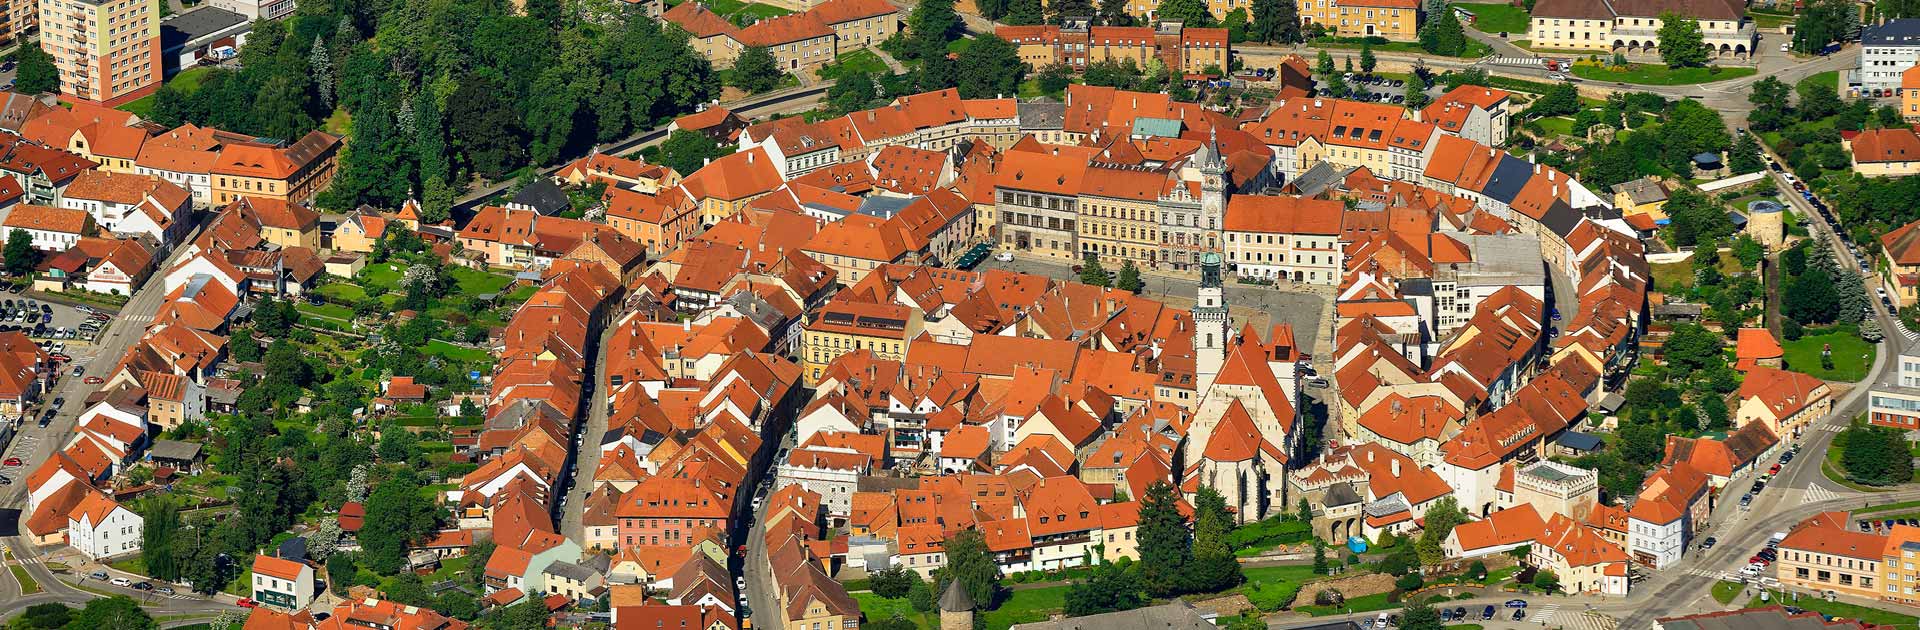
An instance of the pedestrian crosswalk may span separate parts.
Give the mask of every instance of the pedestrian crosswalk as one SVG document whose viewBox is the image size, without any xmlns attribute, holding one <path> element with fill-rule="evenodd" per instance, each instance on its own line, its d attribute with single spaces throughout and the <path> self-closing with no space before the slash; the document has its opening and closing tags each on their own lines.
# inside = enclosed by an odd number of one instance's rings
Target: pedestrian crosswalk
<svg viewBox="0 0 1920 630">
<path fill-rule="evenodd" d="M 1840 498 L 1844 495 L 1816 483 L 1810 486 L 1805 492 L 1804 502 L 1810 503 L 1821 502 Z"/>
<path fill-rule="evenodd" d="M 1684 570 L 1685 574 L 1693 576 L 1723 579 L 1727 578 L 1725 572 L 1702 567 L 1692 567 Z"/>
<path fill-rule="evenodd" d="M 1898 328 L 1901 334 L 1907 338 L 1911 342 L 1920 342 L 1920 334 L 1910 329 L 1903 324 L 1899 324 Z"/>
<path fill-rule="evenodd" d="M 1847 426 L 1843 424 L 1827 423 L 1822 423 L 1814 425 L 1815 430 L 1830 432 L 1840 432 L 1847 428 Z"/>
<path fill-rule="evenodd" d="M 1618 626 L 1618 620 L 1610 616 L 1592 611 L 1583 611 L 1576 614 L 1565 615 L 1560 627 L 1578 630 L 1615 630 Z"/>
<path fill-rule="evenodd" d="M 1545 605 L 1533 611 L 1533 620 L 1544 626 L 1549 626 L 1554 623 L 1557 614 L 1561 607 L 1561 604 L 1555 603 Z"/>
</svg>

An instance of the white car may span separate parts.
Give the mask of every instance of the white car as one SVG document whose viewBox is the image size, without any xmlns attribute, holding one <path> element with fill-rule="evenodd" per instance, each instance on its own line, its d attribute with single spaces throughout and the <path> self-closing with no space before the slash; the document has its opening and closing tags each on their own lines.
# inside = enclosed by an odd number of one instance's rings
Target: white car
<svg viewBox="0 0 1920 630">
<path fill-rule="evenodd" d="M 120 577 L 115 577 L 111 579 L 111 584 L 122 587 L 129 586 L 131 583 L 128 578 Z"/>
<path fill-rule="evenodd" d="M 1791 42 L 1782 43 L 1780 49 L 1781 52 L 1790 52 L 1791 48 Z"/>
<path fill-rule="evenodd" d="M 1556 72 L 1550 72 L 1547 76 L 1550 80 L 1559 81 L 1566 81 L 1566 76 L 1560 73 Z"/>
<path fill-rule="evenodd" d="M 995 259 L 1002 262 L 1010 262 L 1015 258 L 1011 252 L 1002 251 L 995 255 Z"/>
</svg>

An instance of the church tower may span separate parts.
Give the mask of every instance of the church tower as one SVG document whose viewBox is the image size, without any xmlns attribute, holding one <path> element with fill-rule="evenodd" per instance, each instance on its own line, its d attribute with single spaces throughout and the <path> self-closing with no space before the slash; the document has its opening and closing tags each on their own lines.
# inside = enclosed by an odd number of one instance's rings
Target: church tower
<svg viewBox="0 0 1920 630">
<path fill-rule="evenodd" d="M 1210 129 L 1208 143 L 1197 152 L 1196 161 L 1202 180 L 1201 224 L 1206 229 L 1202 244 L 1205 252 L 1217 252 L 1222 251 L 1220 234 L 1223 226 L 1228 195 L 1226 178 L 1227 168 L 1223 155 L 1219 148 L 1214 130 Z"/>
<path fill-rule="evenodd" d="M 1218 253 L 1208 252 L 1201 255 L 1201 277 L 1192 316 L 1194 324 L 1194 343 L 1196 363 L 1197 396 L 1203 398 L 1220 371 L 1224 362 L 1231 333 L 1231 325 L 1223 287 L 1223 259 Z"/>
</svg>

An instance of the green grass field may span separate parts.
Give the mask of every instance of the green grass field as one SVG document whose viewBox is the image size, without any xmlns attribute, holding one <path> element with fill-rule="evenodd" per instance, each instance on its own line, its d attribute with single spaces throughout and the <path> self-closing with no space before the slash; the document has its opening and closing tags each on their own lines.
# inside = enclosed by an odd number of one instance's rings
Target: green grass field
<svg viewBox="0 0 1920 630">
<path fill-rule="evenodd" d="M 1873 506 L 1859 509 L 1852 512 L 1856 515 L 1861 515 L 1915 508 L 1920 508 L 1920 501 L 1906 501 Z"/>
<path fill-rule="evenodd" d="M 1909 629 L 1920 628 L 1920 618 L 1896 612 L 1841 602 L 1830 602 L 1814 597 L 1801 597 L 1796 601 L 1789 595 L 1783 600 L 1781 591 L 1773 591 L 1771 602 L 1762 602 L 1758 596 L 1746 603 L 1746 608 L 1754 608 L 1777 604 L 1797 606 L 1806 610 L 1840 618 L 1863 621 L 1871 624 Z"/>
<path fill-rule="evenodd" d="M 300 304 L 295 307 L 301 312 L 313 316 L 337 320 L 344 323 L 352 321 L 354 316 L 352 310 L 346 307 L 330 303 L 321 305 Z"/>
<path fill-rule="evenodd" d="M 1365 612 L 1395 608 L 1399 608 L 1401 604 L 1388 601 L 1388 592 L 1346 599 L 1345 605 L 1337 606 L 1327 606 L 1311 605 L 1294 607 L 1295 612 L 1303 612 L 1315 617 L 1339 614 Z"/>
<path fill-rule="evenodd" d="M 322 296 L 333 300 L 350 303 L 356 303 L 367 298 L 366 291 L 351 281 L 342 281 L 325 285 L 315 290 Z"/>
<path fill-rule="evenodd" d="M 821 79 L 837 79 L 847 73 L 857 71 L 875 75 L 883 75 L 890 74 L 890 70 L 879 56 L 870 49 L 859 49 L 837 56 L 835 61 L 820 68 L 818 74 Z"/>
<path fill-rule="evenodd" d="M 211 68 L 195 66 L 181 71 L 166 83 L 173 86 L 184 94 L 191 94 L 197 91 L 212 70 Z M 152 94 L 121 105 L 117 108 L 145 118 L 151 115 L 154 99 Z"/>
<path fill-rule="evenodd" d="M 429 340 L 423 352 L 430 355 L 435 355 L 466 363 L 480 362 L 489 360 L 492 356 L 487 351 L 459 346 L 440 340 Z"/>
<path fill-rule="evenodd" d="M 1457 3 L 1453 5 L 1466 10 L 1477 16 L 1471 28 L 1488 33 L 1507 32 L 1511 37 L 1525 33 L 1529 28 L 1530 16 L 1524 8 L 1503 4 Z"/>
<path fill-rule="evenodd" d="M 1549 133 L 1560 136 L 1570 136 L 1573 123 L 1573 119 L 1562 116 L 1558 116 L 1540 119 L 1537 122 Z"/>
<path fill-rule="evenodd" d="M 872 622 L 891 618 L 897 615 L 915 623 L 919 628 L 928 629 L 937 627 L 937 622 L 924 613 L 914 610 L 906 598 L 883 598 L 871 592 L 851 593 L 858 603 L 867 621 Z"/>
<path fill-rule="evenodd" d="M 362 269 L 357 278 L 361 283 L 366 284 L 385 287 L 389 290 L 397 289 L 404 275 L 405 267 L 395 263 L 383 263 L 379 264 L 371 264 Z"/>
<path fill-rule="evenodd" d="M 1064 608 L 1064 602 L 1067 586 L 1066 585 L 1012 591 L 1010 595 L 998 608 L 983 615 L 987 630 L 1005 630 L 1015 624 L 1045 621 L 1051 613 L 1057 612 Z"/>
<path fill-rule="evenodd" d="M 1811 375 L 1828 381 L 1857 382 L 1863 379 L 1874 362 L 1876 347 L 1860 338 L 1857 330 L 1847 327 L 1837 327 L 1830 329 L 1811 330 L 1798 340 L 1788 341 L 1783 344 L 1785 355 L 1784 359 L 1787 369 Z M 1822 366 L 1821 353 L 1827 344 L 1832 346 L 1832 370 Z"/>
<path fill-rule="evenodd" d="M 16 565 L 10 565 L 9 568 L 15 578 L 21 586 L 21 594 L 26 595 L 40 592 L 41 588 L 37 582 L 29 573 L 24 566 Z"/>
<path fill-rule="evenodd" d="M 488 293 L 498 293 L 514 281 L 510 276 L 480 271 L 464 267 L 453 267 L 447 272 L 456 283 L 457 289 L 462 295 L 475 296 Z"/>
<path fill-rule="evenodd" d="M 1746 585 L 1736 582 L 1717 582 L 1712 589 L 1713 598 L 1723 604 L 1731 604 L 1744 589 Z"/>
<path fill-rule="evenodd" d="M 1838 82 L 1839 78 L 1838 71 L 1827 71 L 1808 76 L 1806 80 L 1825 87 L 1832 90 L 1837 90 Z"/>
<path fill-rule="evenodd" d="M 1589 80 L 1649 85 L 1686 85 L 1721 81 L 1755 75 L 1757 69 L 1742 67 L 1713 67 L 1671 69 L 1661 65 L 1643 64 L 1631 64 L 1624 70 L 1617 71 L 1609 68 L 1590 65 L 1576 65 L 1573 70 L 1575 75 Z"/>
</svg>

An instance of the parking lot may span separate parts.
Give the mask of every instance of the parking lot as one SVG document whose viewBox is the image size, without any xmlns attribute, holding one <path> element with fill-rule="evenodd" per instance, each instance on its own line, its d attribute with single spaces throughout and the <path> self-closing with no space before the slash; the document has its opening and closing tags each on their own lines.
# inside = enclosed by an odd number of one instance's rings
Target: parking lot
<svg viewBox="0 0 1920 630">
<path fill-rule="evenodd" d="M 1384 77 L 1350 73 L 1344 78 L 1352 92 L 1350 98 L 1361 101 L 1400 104 L 1404 102 L 1405 86 L 1403 80 Z"/>
</svg>

